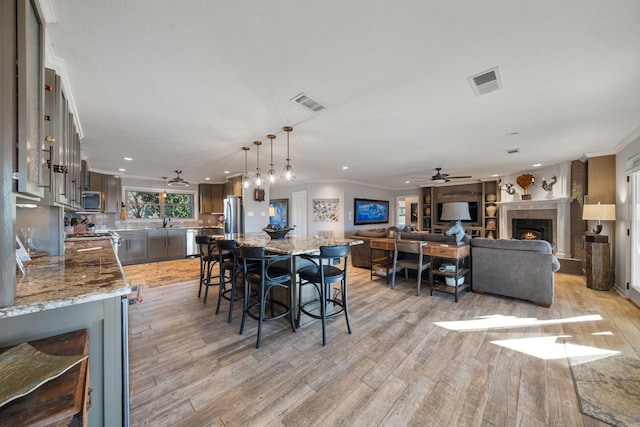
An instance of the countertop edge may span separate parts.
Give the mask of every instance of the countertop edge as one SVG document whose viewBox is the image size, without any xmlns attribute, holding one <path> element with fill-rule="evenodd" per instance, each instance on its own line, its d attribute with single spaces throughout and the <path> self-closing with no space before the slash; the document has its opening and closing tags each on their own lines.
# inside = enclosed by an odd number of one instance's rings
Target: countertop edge
<svg viewBox="0 0 640 427">
<path fill-rule="evenodd" d="M 54 309 L 92 302 L 125 295 L 131 293 L 131 287 L 126 288 L 121 288 L 106 292 L 101 292 L 54 300 L 50 300 L 43 302 L 23 304 L 0 308 L 0 319 L 13 317 L 28 314 Z"/>
</svg>

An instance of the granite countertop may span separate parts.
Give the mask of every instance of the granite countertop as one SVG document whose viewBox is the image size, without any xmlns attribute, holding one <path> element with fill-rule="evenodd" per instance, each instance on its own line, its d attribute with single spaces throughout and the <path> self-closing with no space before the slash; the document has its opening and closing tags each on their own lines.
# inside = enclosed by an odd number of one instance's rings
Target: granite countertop
<svg viewBox="0 0 640 427">
<path fill-rule="evenodd" d="M 362 244 L 365 242 L 359 239 L 324 237 L 291 235 L 287 235 L 284 239 L 272 239 L 264 232 L 251 233 L 231 235 L 227 234 L 225 238 L 232 238 L 236 239 L 237 243 L 242 246 L 264 247 L 269 251 L 277 253 L 298 255 L 305 254 L 310 254 L 318 252 L 320 246 L 330 246 L 348 244 L 353 245 Z"/>
<path fill-rule="evenodd" d="M 115 232 L 138 231 L 156 230 L 160 230 L 164 229 L 169 230 L 175 229 L 179 230 L 198 229 L 221 229 L 225 227 L 221 226 L 205 225 L 207 226 L 200 225 L 190 226 L 186 225 L 184 226 L 174 226 L 164 227 L 164 228 L 160 226 L 156 227 L 148 227 L 150 226 L 140 227 L 118 228 L 109 229 L 109 231 Z"/>
<path fill-rule="evenodd" d="M 25 277 L 18 271 L 15 282 L 16 290 L 14 305 L 0 308 L 0 319 L 115 297 L 131 293 L 130 285 L 114 252 L 108 237 L 104 239 L 77 239 L 65 242 L 65 254 L 61 256 L 48 256 L 35 259 L 25 264 Z"/>
</svg>

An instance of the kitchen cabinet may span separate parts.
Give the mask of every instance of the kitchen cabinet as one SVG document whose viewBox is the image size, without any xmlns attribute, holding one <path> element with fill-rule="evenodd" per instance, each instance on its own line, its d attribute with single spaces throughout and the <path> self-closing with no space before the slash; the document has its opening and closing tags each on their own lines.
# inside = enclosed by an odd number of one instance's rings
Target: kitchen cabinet
<svg viewBox="0 0 640 427">
<path fill-rule="evenodd" d="M 101 211 L 105 213 L 119 213 L 121 209 L 122 197 L 122 193 L 121 178 L 118 176 L 106 175 L 90 171 L 88 187 L 90 191 L 98 191 L 102 193 L 102 200 Z"/>
<path fill-rule="evenodd" d="M 16 51 L 17 97 L 19 101 L 17 105 L 17 168 L 18 174 L 17 191 L 23 194 L 40 198 L 44 197 L 44 187 L 49 185 L 45 180 L 46 154 L 43 133 L 44 89 L 44 24 L 36 2 L 22 0 L 17 2 L 17 30 L 14 47 Z M 2 48 L 9 49 L 8 45 Z"/>
<path fill-rule="evenodd" d="M 152 261 L 167 259 L 178 259 L 186 257 L 186 229 L 160 229 L 158 230 L 148 230 L 147 245 L 147 260 Z"/>
<path fill-rule="evenodd" d="M 199 213 L 204 214 L 223 213 L 223 201 L 226 185 L 224 184 L 199 184 L 199 199 L 200 197 Z"/>
<path fill-rule="evenodd" d="M 104 191 L 105 195 L 104 200 L 105 198 L 104 213 L 111 213 L 120 212 L 121 208 L 122 198 L 122 193 L 121 178 L 118 176 L 106 175 L 105 189 Z"/>
<path fill-rule="evenodd" d="M 236 177 L 229 179 L 227 182 L 227 195 L 243 196 L 242 195 L 242 178 L 240 177 Z"/>
<path fill-rule="evenodd" d="M 131 264 L 145 262 L 147 259 L 147 231 L 143 230 L 136 230 L 134 231 L 121 231 L 117 233 L 120 235 L 120 245 L 118 248 L 118 256 L 122 264 Z"/>
<path fill-rule="evenodd" d="M 77 209 L 81 208 L 81 194 L 84 183 L 81 170 L 81 153 L 80 138 L 73 114 L 69 113 L 69 104 L 59 75 L 52 69 L 45 69 L 43 124 L 44 139 L 43 157 L 44 161 L 46 184 L 44 196 L 44 201 L 51 205 L 60 205 Z"/>
</svg>

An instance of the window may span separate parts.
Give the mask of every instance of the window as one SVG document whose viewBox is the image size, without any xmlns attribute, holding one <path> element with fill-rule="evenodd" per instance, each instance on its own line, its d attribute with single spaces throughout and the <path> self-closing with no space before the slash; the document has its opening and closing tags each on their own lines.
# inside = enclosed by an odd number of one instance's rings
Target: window
<svg viewBox="0 0 640 427">
<path fill-rule="evenodd" d="M 126 208 L 126 219 L 159 219 L 167 216 L 173 218 L 182 218 L 189 219 L 194 218 L 193 211 L 193 203 L 194 195 L 191 193 L 167 193 L 164 197 L 162 192 L 154 191 L 145 191 L 132 189 L 125 192 Z"/>
</svg>

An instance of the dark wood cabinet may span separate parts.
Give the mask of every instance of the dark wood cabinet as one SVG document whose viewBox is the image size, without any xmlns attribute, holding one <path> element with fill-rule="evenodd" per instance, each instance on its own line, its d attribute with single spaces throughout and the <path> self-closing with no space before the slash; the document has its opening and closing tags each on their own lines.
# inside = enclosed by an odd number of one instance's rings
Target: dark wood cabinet
<svg viewBox="0 0 640 427">
<path fill-rule="evenodd" d="M 200 197 L 199 212 L 203 214 L 223 213 L 223 199 L 226 194 L 226 184 L 199 184 L 199 199 Z"/>
</svg>

